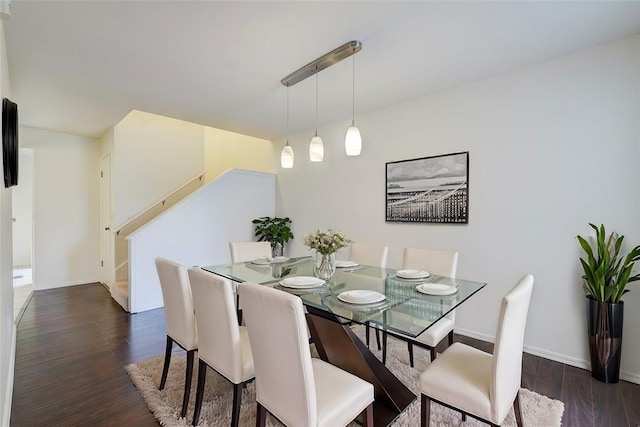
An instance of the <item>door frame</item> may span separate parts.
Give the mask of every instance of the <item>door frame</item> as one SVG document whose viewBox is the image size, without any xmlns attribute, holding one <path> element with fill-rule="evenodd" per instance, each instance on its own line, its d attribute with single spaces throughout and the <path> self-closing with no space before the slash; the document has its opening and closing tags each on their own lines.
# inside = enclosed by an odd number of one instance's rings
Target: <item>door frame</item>
<svg viewBox="0 0 640 427">
<path fill-rule="evenodd" d="M 101 256 L 100 277 L 101 282 L 110 289 L 113 284 L 113 278 L 114 238 L 111 229 L 111 199 L 111 154 L 108 154 L 101 158 L 100 171 L 100 251 Z"/>
</svg>

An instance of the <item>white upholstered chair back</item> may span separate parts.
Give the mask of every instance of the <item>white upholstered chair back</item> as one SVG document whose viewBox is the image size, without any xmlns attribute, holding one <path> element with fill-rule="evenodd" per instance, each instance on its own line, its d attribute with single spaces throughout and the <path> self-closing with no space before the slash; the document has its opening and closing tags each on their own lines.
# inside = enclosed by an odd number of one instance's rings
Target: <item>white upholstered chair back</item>
<svg viewBox="0 0 640 427">
<path fill-rule="evenodd" d="M 437 275 L 455 278 L 457 268 L 458 256 L 458 252 L 440 250 L 416 248 L 405 248 L 403 256 L 403 269 L 421 269 Z"/>
<path fill-rule="evenodd" d="M 200 324 L 200 334 L 198 356 L 210 366 L 236 384 L 244 381 L 243 374 L 242 345 L 237 317 L 234 304 L 234 296 L 231 281 L 198 268 L 190 268 L 188 273 L 194 301 L 196 321 Z"/>
<path fill-rule="evenodd" d="M 314 375 L 309 347 L 305 317 L 302 303 L 299 297 L 266 286 L 248 283 L 244 283 L 238 286 L 238 291 L 244 307 L 245 317 L 253 352 L 256 378 L 256 398 L 259 403 L 288 426 L 312 426 L 317 424 L 317 406 Z"/>
<path fill-rule="evenodd" d="M 382 268 L 386 268 L 388 251 L 388 247 L 386 246 L 365 244 L 355 242 L 351 244 L 349 260 L 362 265 L 374 266 L 378 266 Z"/>
<path fill-rule="evenodd" d="M 490 397 L 494 419 L 503 419 L 509 411 L 520 388 L 523 346 L 527 316 L 534 281 L 534 277 L 530 274 L 525 274 L 512 290 L 502 299 L 495 344 L 493 358 L 493 375 L 490 390 Z"/>
<path fill-rule="evenodd" d="M 198 341 L 191 289 L 189 284 L 189 280 L 186 268 L 182 265 L 166 259 L 158 257 L 155 261 L 163 295 L 165 316 L 167 333 L 173 340 L 177 342 L 187 351 L 198 348 Z"/>
<path fill-rule="evenodd" d="M 454 278 L 456 277 L 458 257 L 458 252 L 431 249 L 413 248 L 405 248 L 403 256 L 403 269 L 420 269 L 436 275 Z M 450 311 L 445 317 L 451 320 L 455 320 L 455 311 Z"/>
<path fill-rule="evenodd" d="M 231 258 L 231 262 L 234 263 L 245 262 L 253 260 L 257 258 L 266 257 L 271 257 L 272 253 L 270 243 L 266 241 L 260 242 L 231 242 L 229 243 Z"/>
</svg>

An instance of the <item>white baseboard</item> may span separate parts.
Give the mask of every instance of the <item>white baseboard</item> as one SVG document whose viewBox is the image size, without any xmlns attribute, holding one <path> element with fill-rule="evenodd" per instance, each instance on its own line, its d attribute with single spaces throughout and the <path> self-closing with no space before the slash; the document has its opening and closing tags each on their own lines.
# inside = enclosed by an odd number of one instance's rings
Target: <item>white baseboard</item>
<svg viewBox="0 0 640 427">
<path fill-rule="evenodd" d="M 525 345 L 524 348 L 524 352 L 547 359 L 562 363 L 568 365 L 588 370 L 592 368 L 589 360 L 572 357 L 542 349 L 536 347 Z M 473 338 L 494 343 L 495 341 L 495 337 L 473 331 L 472 330 L 456 328 L 454 332 Z M 623 371 L 620 372 L 620 379 L 638 384 L 640 384 L 640 374 L 636 374 Z"/>
<path fill-rule="evenodd" d="M 477 339 L 493 343 L 495 341 L 495 337 L 484 334 L 478 333 L 478 332 L 466 329 L 455 327 L 455 328 L 454 332 L 458 334 Z"/>
<path fill-rule="evenodd" d="M 17 327 L 14 323 L 12 330 L 12 340 L 9 358 L 7 381 L 5 395 L 5 401 L 1 403 L 3 404 L 2 420 L 0 425 L 5 426 L 10 426 L 10 421 L 12 402 L 12 396 L 14 379 L 15 357 L 16 343 Z"/>
<path fill-rule="evenodd" d="M 34 290 L 42 290 L 59 288 L 64 287 L 81 285 L 93 283 L 100 283 L 100 279 L 94 278 L 96 279 L 88 279 L 62 283 L 53 283 L 42 285 L 34 283 Z"/>
</svg>

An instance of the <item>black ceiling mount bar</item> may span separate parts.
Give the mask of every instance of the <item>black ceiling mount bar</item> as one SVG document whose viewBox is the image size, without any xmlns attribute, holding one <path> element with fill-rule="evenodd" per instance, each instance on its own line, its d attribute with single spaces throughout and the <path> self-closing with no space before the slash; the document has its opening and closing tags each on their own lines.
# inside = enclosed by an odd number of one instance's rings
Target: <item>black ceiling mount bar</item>
<svg viewBox="0 0 640 427">
<path fill-rule="evenodd" d="M 360 41 L 350 41 L 311 62 L 290 74 L 281 80 L 281 83 L 285 86 L 289 87 L 319 72 L 340 61 L 353 55 L 362 49 L 362 45 Z"/>
</svg>

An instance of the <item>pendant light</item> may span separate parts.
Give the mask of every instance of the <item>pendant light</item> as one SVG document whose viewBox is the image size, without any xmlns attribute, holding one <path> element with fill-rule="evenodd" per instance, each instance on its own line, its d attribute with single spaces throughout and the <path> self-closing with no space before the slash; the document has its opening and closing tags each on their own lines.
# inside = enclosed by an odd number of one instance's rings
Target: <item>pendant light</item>
<svg viewBox="0 0 640 427">
<path fill-rule="evenodd" d="M 289 86 L 287 86 L 287 97 L 286 120 L 286 129 L 287 137 L 286 143 L 282 150 L 281 155 L 281 168 L 293 168 L 294 164 L 294 153 L 292 148 L 289 144 L 288 138 L 289 130 Z"/>
<path fill-rule="evenodd" d="M 324 155 L 324 148 L 322 139 L 318 135 L 317 129 L 318 127 L 318 74 L 316 69 L 316 102 L 315 125 L 315 134 L 310 143 L 309 148 L 309 157 L 311 162 L 322 162 Z"/>
<path fill-rule="evenodd" d="M 348 129 L 345 136 L 345 150 L 347 156 L 356 156 L 360 155 L 362 146 L 362 142 L 360 133 L 359 129 L 355 126 L 355 52 L 355 46 L 352 54 L 353 62 L 353 70 L 352 75 L 353 79 L 352 84 L 352 121 L 351 125 Z"/>
<path fill-rule="evenodd" d="M 316 76 L 316 100 L 315 133 L 309 144 L 309 158 L 311 162 L 319 162 L 323 161 L 324 155 L 324 147 L 322 139 L 318 134 L 318 73 L 323 70 L 340 61 L 354 55 L 362 49 L 362 43 L 356 40 L 352 40 L 325 54 L 319 57 L 281 79 L 280 83 L 288 88 L 314 75 Z M 361 139 L 359 131 L 355 124 L 355 60 L 353 66 L 353 78 L 352 123 L 345 137 L 345 149 L 348 155 L 359 155 L 361 151 Z M 293 167 L 293 152 L 292 148 L 289 144 L 287 139 L 286 145 L 283 147 L 281 155 L 281 167 L 286 168 Z M 289 100 L 287 97 L 287 123 L 289 112 Z"/>
</svg>

